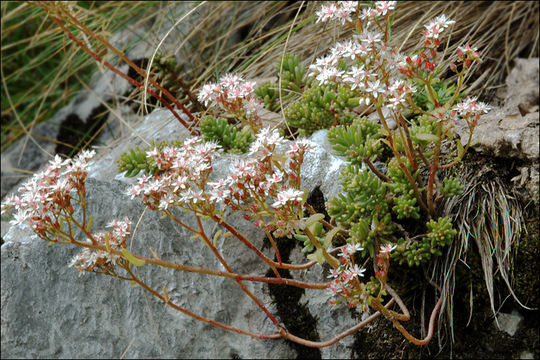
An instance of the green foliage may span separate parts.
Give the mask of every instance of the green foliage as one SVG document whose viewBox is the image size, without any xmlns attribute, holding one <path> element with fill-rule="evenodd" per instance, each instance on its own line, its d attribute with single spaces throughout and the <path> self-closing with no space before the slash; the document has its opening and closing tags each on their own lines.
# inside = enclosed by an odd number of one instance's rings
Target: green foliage
<svg viewBox="0 0 540 360">
<path fill-rule="evenodd" d="M 263 101 L 264 106 L 267 110 L 275 112 L 279 109 L 279 93 L 276 86 L 271 84 L 270 82 L 265 82 L 259 86 L 254 90 L 255 94 L 259 99 Z M 288 98 L 291 95 L 288 93 L 282 93 L 282 100 L 284 96 Z"/>
<path fill-rule="evenodd" d="M 387 175 L 393 181 L 388 185 L 394 196 L 394 205 L 392 209 L 397 216 L 398 219 L 411 218 L 418 220 L 420 217 L 420 209 L 417 204 L 417 200 L 414 195 L 414 191 L 407 177 L 401 169 L 396 159 L 392 158 L 388 165 Z M 406 168 L 412 173 L 412 168 L 405 157 L 403 161 Z M 419 175 L 419 170 L 413 175 L 415 177 Z"/>
<path fill-rule="evenodd" d="M 328 137 L 329 141 L 334 144 L 333 149 L 337 151 L 338 155 L 343 157 L 353 164 L 361 165 L 364 158 L 370 158 L 381 154 L 382 150 L 379 139 L 380 135 L 378 131 L 379 126 L 375 123 L 368 121 L 366 117 L 356 117 L 350 126 L 341 125 L 334 127 L 329 130 Z"/>
<path fill-rule="evenodd" d="M 350 241 L 360 244 L 364 249 L 361 254 L 373 257 L 376 253 L 375 245 L 387 242 L 399 245 L 392 257 L 400 263 L 406 262 L 411 266 L 423 264 L 435 256 L 442 256 L 442 248 L 450 244 L 456 233 L 449 218 L 444 217 L 429 221 L 423 226 L 416 226 L 415 232 L 423 228 L 427 230 L 427 234 L 404 238 L 395 230 L 409 226 L 399 222 L 408 219 L 421 220 L 422 212 L 412 184 L 405 171 L 422 184 L 420 168 L 415 170 L 406 156 L 389 158 L 378 175 L 372 172 L 364 163 L 368 159 L 382 155 L 382 140 L 378 125 L 363 118 L 357 118 L 349 126 L 341 125 L 330 129 L 328 138 L 339 155 L 345 158 L 350 163 L 342 170 L 341 177 L 342 193 L 326 203 L 328 213 L 335 218 L 336 222 L 345 229 L 350 229 Z M 436 123 L 420 116 L 411 127 L 411 133 L 433 133 L 436 129 Z M 448 196 L 459 194 L 463 189 L 460 183 L 452 177 L 446 177 L 443 188 L 444 194 Z M 416 144 L 425 150 L 429 142 L 418 138 Z"/>
<path fill-rule="evenodd" d="M 298 55 L 285 54 L 283 61 L 282 71 L 280 74 L 281 64 L 281 60 L 276 64 L 276 68 L 281 77 L 281 87 L 301 94 L 303 88 L 306 86 L 307 82 L 306 73 L 306 69 L 304 65 L 300 63 Z"/>
<path fill-rule="evenodd" d="M 360 219 L 380 215 L 382 218 L 388 211 L 388 206 L 385 200 L 386 192 L 386 185 L 370 171 L 362 170 L 359 166 L 350 164 L 342 170 L 341 177 L 341 183 L 343 187 L 343 192 L 333 199 L 327 202 L 327 210 L 330 215 L 335 217 L 338 222 L 345 228 L 349 228 Z"/>
<path fill-rule="evenodd" d="M 302 253 L 307 254 L 312 253 L 315 249 L 315 247 L 307 235 L 295 233 L 294 236 L 297 240 L 302 242 L 304 246 L 302 250 Z M 322 223 L 318 222 L 314 224 L 314 229 L 313 234 L 322 245 L 325 241 L 323 227 Z"/>
<path fill-rule="evenodd" d="M 431 117 L 425 115 L 421 115 L 415 120 L 413 120 L 409 130 L 411 136 L 411 140 L 414 146 L 420 146 L 424 152 L 428 144 L 433 141 L 428 140 L 430 135 L 435 137 L 437 133 L 437 124 L 435 120 Z"/>
<path fill-rule="evenodd" d="M 359 104 L 354 99 L 354 92 L 349 87 L 332 85 L 320 86 L 312 84 L 312 86 L 306 89 L 301 98 L 289 105 L 284 111 L 284 116 L 290 126 L 300 129 L 300 134 L 307 136 L 320 129 L 325 129 L 337 125 L 344 125 L 351 124 L 356 115 L 350 110 Z"/>
<path fill-rule="evenodd" d="M 233 153 L 238 153 L 238 154 L 247 152 L 251 143 L 253 142 L 254 138 L 249 128 L 245 127 L 241 129 L 234 125 L 229 124 L 227 120 L 219 118 L 217 119 L 212 116 L 207 116 L 200 120 L 201 132 L 205 141 L 216 141 L 226 152 Z"/>
<path fill-rule="evenodd" d="M 139 174 L 140 170 L 141 171 L 146 174 L 151 174 L 153 175 L 157 173 L 158 169 L 157 167 L 151 165 L 147 162 L 146 151 L 142 151 L 138 147 L 134 148 L 129 149 L 129 151 L 123 153 L 117 163 L 119 173 L 124 172 L 126 177 L 133 177 Z"/>
<path fill-rule="evenodd" d="M 352 240 L 354 243 L 358 243 L 363 247 L 362 256 L 367 256 L 374 257 L 376 248 L 375 247 L 376 243 L 381 239 L 390 237 L 394 233 L 395 229 L 390 212 L 386 212 L 382 214 L 373 213 L 360 219 L 352 225 L 351 230 Z"/>
<path fill-rule="evenodd" d="M 412 218 L 418 220 L 420 217 L 420 210 L 418 205 L 417 207 L 417 201 L 412 193 L 407 193 L 407 194 L 399 196 L 395 198 L 395 204 L 392 209 L 397 215 L 398 219 L 408 218 Z"/>
<path fill-rule="evenodd" d="M 452 240 L 457 233 L 457 231 L 452 228 L 452 223 L 449 217 L 439 217 L 436 223 L 432 218 L 426 225 L 431 230 L 428 234 L 428 239 L 431 239 L 431 246 L 442 245 L 450 245 Z"/>
<path fill-rule="evenodd" d="M 144 149 L 145 150 L 140 150 L 138 146 L 130 149 L 122 154 L 120 158 L 117 162 L 118 173 L 126 172 L 124 176 L 129 177 L 136 177 L 141 171 L 147 175 L 156 175 L 159 171 L 158 167 L 152 164 L 147 157 L 145 153 L 156 147 L 161 150 L 167 146 L 173 146 L 180 147 L 183 143 L 175 140 L 170 143 L 163 141 L 156 144 L 153 141 L 151 146 Z"/>
<path fill-rule="evenodd" d="M 281 80 L 281 84 L 273 84 L 269 82 L 266 82 L 260 85 L 255 89 L 255 93 L 258 98 L 263 101 L 265 108 L 274 112 L 278 111 L 280 107 L 279 100 L 279 86 L 281 85 L 282 92 L 281 95 L 282 102 L 289 99 L 296 94 L 301 94 L 307 84 L 306 69 L 304 65 L 300 63 L 299 57 L 297 55 L 285 54 L 283 62 L 283 66 L 281 69 L 281 58 L 276 64 L 277 73 Z"/>
<path fill-rule="evenodd" d="M 464 192 L 463 191 L 464 187 L 460 181 L 452 176 L 449 176 L 444 179 L 442 190 L 446 197 L 450 197 L 460 195 Z"/>
<path fill-rule="evenodd" d="M 449 83 L 441 80 L 433 84 L 432 86 L 437 96 L 438 101 L 441 106 L 446 104 L 452 97 L 456 91 L 456 87 L 454 83 L 449 84 Z M 414 94 L 413 97 L 415 104 L 420 108 L 425 111 L 431 111 L 436 107 L 429 100 L 424 86 L 422 84 L 418 84 L 417 88 L 420 90 Z M 455 101 L 459 102 L 461 98 L 459 94 Z"/>
<path fill-rule="evenodd" d="M 405 262 L 410 266 L 418 266 L 429 261 L 433 255 L 440 256 L 442 255 L 441 248 L 450 244 L 457 233 L 457 231 L 452 228 L 451 220 L 447 217 L 439 217 L 437 221 L 431 220 L 426 224 L 427 228 L 430 230 L 428 234 L 419 241 L 407 241 L 402 238 L 398 241 L 398 246 L 392 257 L 401 264 Z"/>
</svg>

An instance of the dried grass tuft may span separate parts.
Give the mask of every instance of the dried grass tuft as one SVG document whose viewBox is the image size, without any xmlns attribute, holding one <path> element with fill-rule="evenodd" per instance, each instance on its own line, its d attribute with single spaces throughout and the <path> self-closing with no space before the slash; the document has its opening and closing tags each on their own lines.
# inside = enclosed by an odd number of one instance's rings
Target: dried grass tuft
<svg viewBox="0 0 540 360">
<path fill-rule="evenodd" d="M 523 207 L 518 198 L 513 192 L 499 177 L 495 176 L 493 167 L 488 164 L 484 164 L 473 167 L 462 164 L 455 171 L 462 180 L 466 190 L 462 195 L 451 198 L 444 205 L 443 214 L 452 217 L 454 228 L 458 230 L 458 235 L 453 245 L 443 257 L 435 263 L 433 270 L 433 279 L 442 286 L 444 299 L 443 308 L 446 307 L 446 319 L 449 326 L 452 340 L 454 336 L 453 319 L 453 298 L 455 287 L 456 276 L 455 272 L 456 266 L 460 261 L 467 265 L 467 251 L 477 251 L 480 256 L 484 279 L 490 302 L 492 312 L 495 317 L 501 305 L 496 303 L 496 290 L 494 286 L 494 277 L 498 272 L 506 284 L 511 296 L 524 308 L 528 308 L 522 304 L 515 294 L 512 287 L 514 282 L 512 273 L 513 261 L 522 231 L 526 232 Z M 469 323 L 472 316 L 473 302 L 473 284 L 471 284 Z"/>
</svg>

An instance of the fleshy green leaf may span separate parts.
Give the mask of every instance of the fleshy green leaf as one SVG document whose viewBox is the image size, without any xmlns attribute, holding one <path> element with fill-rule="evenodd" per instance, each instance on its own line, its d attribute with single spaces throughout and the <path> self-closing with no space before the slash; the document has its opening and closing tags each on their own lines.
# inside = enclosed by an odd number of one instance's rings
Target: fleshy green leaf
<svg viewBox="0 0 540 360">
<path fill-rule="evenodd" d="M 457 144 L 457 147 L 458 157 L 462 157 L 464 152 L 464 148 L 460 140 L 461 139 L 457 139 L 456 146 Z"/>
<path fill-rule="evenodd" d="M 305 223 L 305 227 L 307 227 L 314 223 L 319 221 L 323 219 L 324 219 L 324 214 L 318 213 L 311 216 L 307 219 Z"/>
<path fill-rule="evenodd" d="M 329 247 L 335 234 L 339 232 L 341 229 L 339 226 L 334 228 L 331 231 L 326 234 L 325 240 L 323 246 L 326 250 Z"/>
<path fill-rule="evenodd" d="M 124 256 L 129 262 L 135 266 L 141 266 L 145 265 L 145 261 L 136 257 L 127 250 L 128 249 L 123 248 L 122 251 L 122 252 Z"/>
<path fill-rule="evenodd" d="M 420 140 L 432 142 L 437 141 L 440 139 L 438 136 L 432 134 L 426 133 L 418 133 L 414 136 L 416 136 L 416 138 Z"/>
</svg>

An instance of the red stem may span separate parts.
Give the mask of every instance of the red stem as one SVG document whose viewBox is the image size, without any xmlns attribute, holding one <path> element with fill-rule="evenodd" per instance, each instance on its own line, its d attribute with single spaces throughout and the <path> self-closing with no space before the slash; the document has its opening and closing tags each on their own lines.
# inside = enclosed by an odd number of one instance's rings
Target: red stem
<svg viewBox="0 0 540 360">
<path fill-rule="evenodd" d="M 283 329 L 280 323 L 275 317 L 249 289 L 244 285 L 240 279 L 235 278 L 235 280 L 246 294 L 253 300 L 281 332 Z M 203 226 L 199 216 L 197 214 L 196 217 L 200 230 L 199 234 L 203 239 L 206 245 L 211 249 L 214 254 L 225 268 L 228 271 L 232 273 L 232 270 L 224 259 L 219 252 L 205 234 Z"/>
<path fill-rule="evenodd" d="M 79 21 L 76 17 L 72 16 L 69 12 L 60 7 L 64 12 L 71 20 L 73 25 L 78 25 L 79 29 L 100 42 L 106 46 L 135 70 L 143 77 L 146 78 L 147 76 L 146 72 L 139 67 L 135 64 L 129 59 L 124 54 L 111 44 L 107 40 L 100 37 L 87 27 Z M 193 116 L 176 98 L 154 80 L 148 76 L 149 81 L 160 90 L 174 103 L 189 117 L 191 121 L 195 122 L 196 119 Z"/>
<path fill-rule="evenodd" d="M 72 40 L 79 45 L 82 49 L 93 57 L 98 61 L 103 64 L 112 71 L 128 81 L 132 84 L 140 88 L 144 88 L 144 85 L 138 82 L 132 78 L 125 74 L 120 71 L 109 63 L 110 62 L 105 61 L 98 55 L 89 49 L 66 28 L 58 18 L 52 16 L 52 18 L 62 29 L 68 36 Z M 146 91 L 153 96 L 166 106 L 177 119 L 185 128 L 189 130 L 192 135 L 196 136 L 198 133 L 194 130 L 181 118 L 167 101 L 158 95 L 153 91 L 147 87 Z M 182 110 L 183 106 L 179 102 L 176 105 L 180 104 Z M 189 112 L 190 118 L 193 119 L 193 117 Z"/>
<path fill-rule="evenodd" d="M 279 334 L 273 334 L 269 335 L 265 334 L 257 334 L 249 331 L 243 330 L 203 317 L 175 304 L 169 300 L 167 302 L 164 297 L 154 290 L 147 285 L 139 279 L 131 272 L 129 268 L 125 268 L 132 277 L 132 280 L 138 284 L 144 289 L 148 291 L 171 307 L 179 311 L 196 319 L 215 326 L 226 330 L 253 337 L 263 339 L 276 339 L 282 336 Z"/>
</svg>

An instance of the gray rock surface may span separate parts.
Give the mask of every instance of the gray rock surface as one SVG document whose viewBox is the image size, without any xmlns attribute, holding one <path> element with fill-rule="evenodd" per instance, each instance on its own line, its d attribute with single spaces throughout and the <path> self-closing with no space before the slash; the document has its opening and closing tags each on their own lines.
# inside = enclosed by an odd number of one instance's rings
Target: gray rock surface
<svg viewBox="0 0 540 360">
<path fill-rule="evenodd" d="M 505 332 L 511 336 L 515 335 L 519 328 L 519 325 L 524 317 L 515 310 L 513 310 L 510 314 L 506 313 L 501 313 L 497 314 L 497 319 L 499 326 L 500 330 Z M 497 325 L 495 321 L 495 325 Z"/>
<path fill-rule="evenodd" d="M 473 148 L 477 151 L 484 154 L 498 157 L 528 160 L 537 160 L 539 155 L 539 114 L 538 110 L 539 94 L 539 67 L 538 58 L 528 60 L 516 58 L 516 65 L 511 72 L 506 81 L 506 92 L 502 107 L 494 106 L 492 110 L 481 117 L 473 134 Z M 465 133 L 466 123 L 457 128 L 458 133 L 461 137 L 462 142 L 467 140 L 469 136 Z"/>
<path fill-rule="evenodd" d="M 517 160 L 524 164 L 519 167 L 520 174 L 511 179 L 519 187 L 524 187 L 530 197 L 538 202 L 538 191 L 540 183 L 539 172 L 540 137 L 539 98 L 539 58 L 531 59 L 515 59 L 516 63 L 506 81 L 506 88 L 502 95 L 503 99 L 503 107 L 493 106 L 491 111 L 480 117 L 472 138 L 472 149 L 484 155 Z M 458 122 L 457 131 L 463 143 L 467 141 L 468 137 L 466 124 Z"/>
<path fill-rule="evenodd" d="M 38 238 L 27 228 L 11 227 L 4 237 L 5 242 L 1 249 L 2 285 L 2 357 L 119 357 L 125 352 L 125 357 L 180 358 L 215 358 L 238 356 L 242 358 L 288 358 L 296 356 L 296 352 L 285 340 L 261 340 L 225 331 L 196 320 L 168 307 L 139 287 L 103 275 L 85 274 L 81 276 L 66 264 L 79 249 L 66 245 L 49 246 Z M 89 213 L 94 214 L 93 230 L 103 229 L 112 218 L 130 217 L 134 224 L 143 216 L 133 239 L 133 251 L 150 257 L 150 246 L 164 259 L 217 269 L 222 267 L 202 242 L 193 238 L 183 229 L 149 211 L 139 201 L 130 199 L 121 193 L 133 179 L 120 176 L 113 180 L 116 170 L 115 155 L 127 146 L 132 146 L 145 137 L 161 139 L 180 138 L 186 135 L 167 113 L 159 109 L 144 119 L 135 130 L 141 137 L 132 136 L 93 160 L 87 183 Z M 229 279 L 177 272 L 145 265 L 138 271 L 156 290 L 165 285 L 171 299 L 189 310 L 215 320 L 258 333 L 273 333 L 275 328 L 258 307 Z M 304 160 L 303 182 L 310 191 L 319 186 L 325 195 L 338 193 L 336 180 L 343 162 L 330 154 L 324 130 L 313 135 L 313 139 L 323 144 Z M 333 309 L 328 305 L 329 295 L 326 291 L 307 290 L 301 302 L 307 302 L 311 315 L 318 316 L 317 331 L 322 341 L 357 323 L 346 309 Z M 264 275 L 268 268 L 241 245 L 232 241 L 224 241 L 218 246 L 232 267 L 243 273 Z M 235 213 L 230 215 L 231 221 L 261 249 L 264 234 Z M 323 357 L 350 357 L 352 338 L 320 351 Z M 295 274 L 296 278 L 320 282 L 325 280 L 325 273 L 319 264 L 310 270 Z M 266 285 L 250 282 L 248 287 L 275 313 Z M 216 161 L 215 172 L 220 175 L 227 174 L 232 156 L 226 155 Z M 213 235 L 217 229 L 214 223 L 206 223 L 206 230 Z M 186 213 L 186 221 L 195 226 L 193 217 Z M 293 251 L 302 262 L 299 246 Z"/>
</svg>

